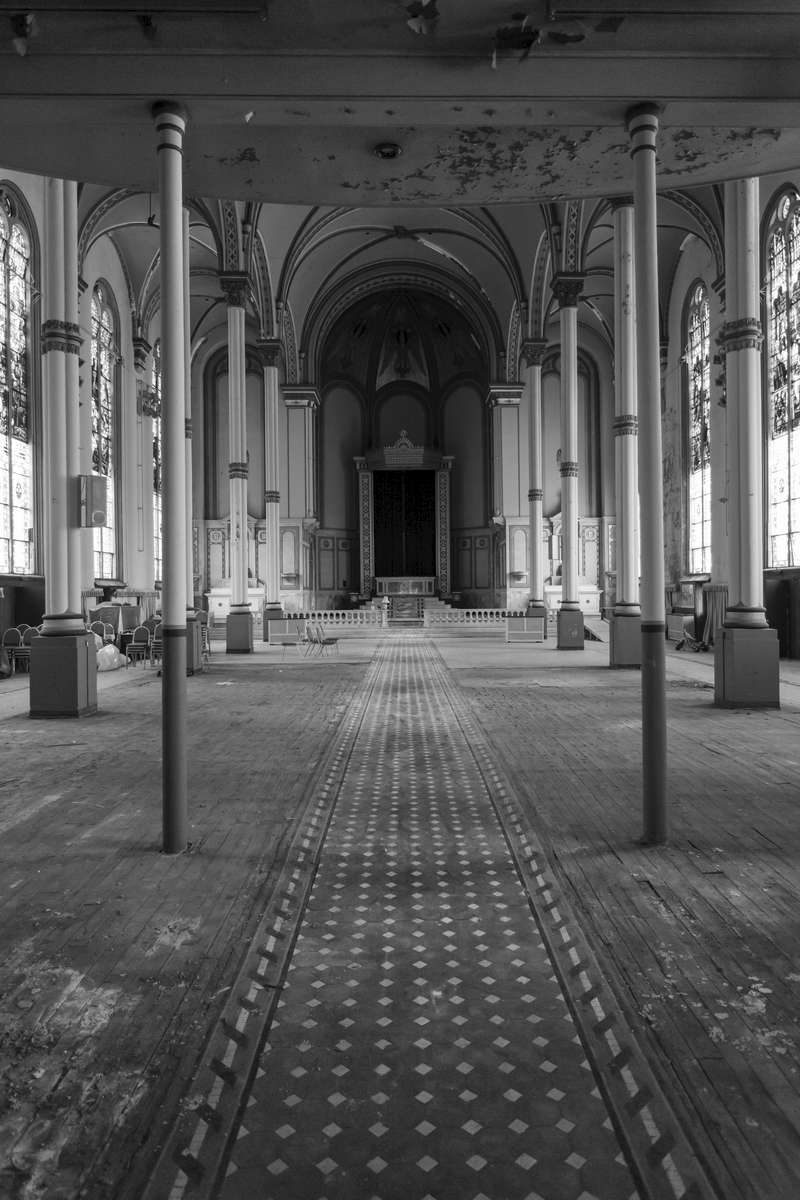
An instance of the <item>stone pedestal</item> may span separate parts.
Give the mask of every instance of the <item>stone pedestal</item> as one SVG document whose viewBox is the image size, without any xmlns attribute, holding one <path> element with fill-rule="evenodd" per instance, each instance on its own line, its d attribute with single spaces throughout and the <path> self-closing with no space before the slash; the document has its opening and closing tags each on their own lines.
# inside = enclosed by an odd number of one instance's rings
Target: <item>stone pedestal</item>
<svg viewBox="0 0 800 1200">
<path fill-rule="evenodd" d="M 226 619 L 226 653 L 253 653 L 253 616 L 250 610 L 245 611 L 230 611 Z"/>
<path fill-rule="evenodd" d="M 97 667 L 94 635 L 87 632 L 73 634 L 43 635 L 33 639 L 31 643 L 30 674 L 30 717 L 35 718 L 56 718 L 89 716 L 97 713 Z"/>
<path fill-rule="evenodd" d="M 187 614 L 186 622 L 187 626 L 187 657 L 186 670 L 187 676 L 199 673 L 202 669 L 202 637 L 201 626 L 195 612 Z"/>
<path fill-rule="evenodd" d="M 779 648 L 777 631 L 770 628 L 745 628 L 723 627 L 715 636 L 714 654 L 715 666 L 715 706 L 732 708 L 780 708 L 779 681 Z"/>
<path fill-rule="evenodd" d="M 541 601 L 535 601 L 529 600 L 524 614 L 528 617 L 542 618 L 544 635 L 544 640 L 547 640 L 547 619 L 548 611 L 546 605 Z"/>
<path fill-rule="evenodd" d="M 263 610 L 263 642 L 269 642 L 269 623 L 273 621 L 284 620 L 284 614 L 280 604 L 274 604 L 266 603 Z"/>
<path fill-rule="evenodd" d="M 614 613 L 609 623 L 610 634 L 609 645 L 609 667 L 614 668 L 641 668 L 641 618 L 639 614 L 630 616 Z"/>
<path fill-rule="evenodd" d="M 584 625 L 582 612 L 578 610 L 560 609 L 557 614 L 557 650 L 584 650 Z"/>
</svg>

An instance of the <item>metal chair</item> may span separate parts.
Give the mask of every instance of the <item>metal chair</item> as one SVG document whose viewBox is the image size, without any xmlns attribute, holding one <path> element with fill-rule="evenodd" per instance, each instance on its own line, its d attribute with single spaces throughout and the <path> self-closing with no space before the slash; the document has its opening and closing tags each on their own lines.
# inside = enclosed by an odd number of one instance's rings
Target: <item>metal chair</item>
<svg viewBox="0 0 800 1200">
<path fill-rule="evenodd" d="M 154 628 L 150 639 L 149 654 L 149 659 L 150 665 L 155 665 L 157 659 L 161 663 L 163 656 L 162 629 L 162 624 L 159 622 Z"/>
<path fill-rule="evenodd" d="M 314 627 L 316 634 L 316 640 L 320 655 L 324 654 L 329 648 L 334 647 L 339 654 L 338 638 L 327 635 L 321 622 L 317 622 Z"/>
<path fill-rule="evenodd" d="M 4 631 L 1 644 L 8 656 L 12 675 L 15 673 L 17 661 L 23 659 L 22 648 L 22 634 L 19 628 L 11 627 Z"/>
<path fill-rule="evenodd" d="M 126 666 L 132 661 L 145 663 L 150 654 L 150 634 L 148 629 L 143 626 L 137 626 L 133 631 L 130 640 L 125 648 Z"/>
</svg>

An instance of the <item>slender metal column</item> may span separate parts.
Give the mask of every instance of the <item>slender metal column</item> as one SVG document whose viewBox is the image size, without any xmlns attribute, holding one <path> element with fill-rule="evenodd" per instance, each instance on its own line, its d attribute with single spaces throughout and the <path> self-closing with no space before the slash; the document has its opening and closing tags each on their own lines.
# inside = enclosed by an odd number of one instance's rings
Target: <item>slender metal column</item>
<svg viewBox="0 0 800 1200">
<path fill-rule="evenodd" d="M 522 346 L 522 358 L 528 370 L 529 410 L 529 489 L 528 493 L 529 511 L 529 587 L 528 614 L 545 616 L 544 591 L 544 550 L 542 538 L 543 496 L 542 425 L 542 364 L 547 347 L 546 339 L 527 339 Z"/>
<path fill-rule="evenodd" d="M 265 619 L 282 616 L 280 597 L 280 483 L 279 460 L 279 411 L 280 393 L 279 380 L 280 342 L 276 339 L 259 341 L 257 348 L 263 371 L 265 429 L 265 514 L 266 536 Z"/>
<path fill-rule="evenodd" d="M 166 100 L 153 106 L 153 116 L 157 134 L 160 203 L 161 313 L 163 399 L 162 416 L 163 448 L 163 566 L 162 611 L 163 658 L 162 673 L 162 796 L 163 850 L 169 854 L 185 850 L 188 836 L 186 727 L 187 721 L 186 684 L 187 648 L 185 564 L 186 556 L 184 286 L 183 250 L 182 147 L 188 116 L 181 105 Z"/>
<path fill-rule="evenodd" d="M 614 205 L 615 413 L 613 425 L 615 453 L 616 563 L 616 594 L 610 644 L 610 667 L 638 667 L 641 662 L 641 610 L 639 600 L 638 498 L 637 459 L 638 426 L 636 384 L 634 241 L 634 215 L 632 198 Z"/>
<path fill-rule="evenodd" d="M 561 369 L 560 377 L 561 397 L 561 459 L 560 466 L 562 505 L 562 595 L 558 617 L 558 649 L 584 649 L 583 619 L 580 610 L 578 587 L 579 578 L 578 439 L 577 312 L 578 301 L 583 285 L 583 274 L 560 273 L 552 280 L 552 287 L 560 309 Z"/>
<path fill-rule="evenodd" d="M 668 836 L 666 770 L 665 611 L 660 356 L 658 312 L 658 275 L 656 173 L 656 142 L 659 123 L 657 106 L 645 103 L 630 110 L 627 115 L 634 180 L 635 283 L 637 343 L 637 375 L 639 399 L 639 483 L 642 559 L 641 590 L 642 642 L 643 841 L 648 844 L 661 844 Z"/>
</svg>

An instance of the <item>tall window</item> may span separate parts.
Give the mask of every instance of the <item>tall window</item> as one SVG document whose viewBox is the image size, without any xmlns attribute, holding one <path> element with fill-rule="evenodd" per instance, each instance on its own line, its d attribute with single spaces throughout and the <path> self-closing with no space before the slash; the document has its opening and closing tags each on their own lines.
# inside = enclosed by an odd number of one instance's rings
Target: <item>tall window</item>
<svg viewBox="0 0 800 1200">
<path fill-rule="evenodd" d="M 95 473 L 106 478 L 106 524 L 94 529 L 94 573 L 96 578 L 111 579 L 116 578 L 117 562 L 114 484 L 116 384 L 118 355 L 117 348 L 116 321 L 104 286 L 100 283 L 94 290 L 91 309 L 92 321 L 92 468 Z"/>
<path fill-rule="evenodd" d="M 688 543 L 690 573 L 709 573 L 711 566 L 711 472 L 709 431 L 710 413 L 710 359 L 709 304 L 705 286 L 699 283 L 693 290 L 687 316 L 688 418 L 688 486 L 689 520 Z"/>
<path fill-rule="evenodd" d="M 800 200 L 784 195 L 779 201 L 773 213 L 767 241 L 766 317 L 767 405 L 767 554 L 769 567 L 800 565 L 800 347 L 798 343 L 800 315 Z"/>
<path fill-rule="evenodd" d="M 29 386 L 30 349 L 27 334 L 30 300 L 30 240 L 16 213 L 12 200 L 0 191 L 0 572 L 27 574 L 33 573 L 33 459 L 31 439 L 31 400 Z"/>
<path fill-rule="evenodd" d="M 160 339 L 154 343 L 153 356 L 153 384 L 155 405 L 159 415 L 153 418 L 153 442 L 152 446 L 153 468 L 153 540 L 154 562 L 154 580 L 163 579 L 162 504 L 162 423 L 161 419 L 162 385 L 161 352 Z"/>
</svg>

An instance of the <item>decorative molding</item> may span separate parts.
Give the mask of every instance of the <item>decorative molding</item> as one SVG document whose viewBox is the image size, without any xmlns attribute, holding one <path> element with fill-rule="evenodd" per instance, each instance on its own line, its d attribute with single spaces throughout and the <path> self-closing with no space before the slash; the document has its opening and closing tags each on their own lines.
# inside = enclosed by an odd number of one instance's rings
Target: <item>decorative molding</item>
<svg viewBox="0 0 800 1200">
<path fill-rule="evenodd" d="M 241 257 L 239 231 L 239 223 L 235 203 L 228 201 L 222 201 L 221 208 L 224 242 L 224 267 L 226 272 L 239 272 L 241 268 Z"/>
<path fill-rule="evenodd" d="M 487 407 L 516 406 L 520 404 L 524 388 L 523 384 L 515 382 L 513 383 L 498 383 L 490 384 L 485 403 Z"/>
<path fill-rule="evenodd" d="M 77 324 L 53 318 L 43 322 L 41 332 L 41 349 L 43 354 L 54 350 L 69 354 L 78 355 L 83 342 L 83 337 Z"/>
<path fill-rule="evenodd" d="M 249 466 L 247 462 L 229 462 L 228 475 L 229 479 L 247 479 L 249 472 Z"/>
<path fill-rule="evenodd" d="M 585 279 L 584 273 L 560 272 L 551 279 L 551 287 L 560 308 L 577 307 Z"/>
<path fill-rule="evenodd" d="M 634 414 L 621 414 L 613 418 L 612 427 L 614 436 L 623 436 L 627 435 L 634 436 L 638 434 L 638 416 Z"/>
<path fill-rule="evenodd" d="M 564 461 L 563 459 L 559 465 L 559 473 L 562 478 L 572 477 L 577 479 L 579 472 L 578 463 L 573 461 Z"/>
<path fill-rule="evenodd" d="M 137 379 L 137 414 L 154 419 L 160 419 L 162 412 L 161 400 L 155 388 L 149 385 L 145 385 L 142 380 Z"/>
<path fill-rule="evenodd" d="M 219 283 L 228 306 L 245 308 L 250 290 L 250 282 L 247 274 L 240 272 L 226 272 L 219 272 Z"/>
<path fill-rule="evenodd" d="M 293 407 L 317 409 L 320 405 L 320 394 L 318 389 L 312 385 L 284 385 L 281 389 L 284 402 L 287 407 Z"/>
<path fill-rule="evenodd" d="M 425 454 L 424 446 L 413 444 L 406 430 L 401 430 L 400 434 L 395 443 L 383 447 L 384 457 L 386 465 L 397 466 L 409 469 L 422 466 Z"/>
<path fill-rule="evenodd" d="M 539 488 L 531 488 L 528 492 L 528 502 L 531 503 L 543 500 L 543 489 Z"/>
<path fill-rule="evenodd" d="M 277 490 L 269 490 L 264 493 L 265 503 L 268 504 L 280 504 L 280 492 Z"/>
<path fill-rule="evenodd" d="M 548 348 L 548 344 L 547 339 L 541 338 L 528 338 L 523 341 L 520 350 L 520 357 L 525 366 L 529 368 L 533 366 L 541 366 Z"/>
<path fill-rule="evenodd" d="M 735 351 L 746 349 L 760 349 L 763 342 L 763 334 L 761 322 L 756 318 L 742 318 L 737 320 L 724 323 L 718 337 L 718 341 L 726 354 Z"/>
<path fill-rule="evenodd" d="M 185 418 L 184 425 L 184 433 L 185 439 L 190 440 L 192 439 L 193 433 L 192 419 L 190 418 Z"/>
</svg>

